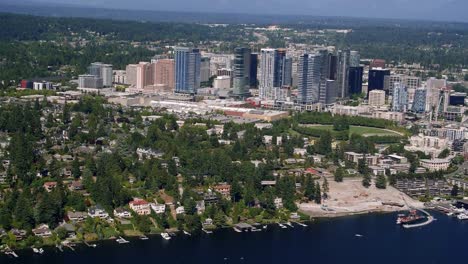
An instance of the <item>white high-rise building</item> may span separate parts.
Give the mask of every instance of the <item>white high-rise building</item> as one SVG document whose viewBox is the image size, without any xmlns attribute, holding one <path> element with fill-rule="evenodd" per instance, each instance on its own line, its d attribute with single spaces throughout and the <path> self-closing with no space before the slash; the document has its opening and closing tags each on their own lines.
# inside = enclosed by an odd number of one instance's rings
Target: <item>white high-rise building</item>
<svg viewBox="0 0 468 264">
<path fill-rule="evenodd" d="M 441 89 L 446 87 L 448 85 L 447 84 L 445 79 L 437 79 L 433 77 L 430 77 L 426 82 L 427 95 L 426 106 L 426 111 L 431 111 L 436 108 L 439 102 Z"/>
<path fill-rule="evenodd" d="M 357 51 L 350 51 L 350 55 L 349 66 L 352 67 L 359 67 L 360 63 L 360 53 Z"/>
<path fill-rule="evenodd" d="M 408 105 L 408 93 L 407 89 L 405 85 L 401 83 L 395 83 L 394 85 L 392 101 L 392 111 L 397 112 L 406 112 Z"/>
<path fill-rule="evenodd" d="M 277 49 L 262 49 L 261 51 L 259 79 L 259 95 L 261 99 L 268 100 L 275 100 L 278 95 L 280 87 L 276 87 L 275 82 L 275 75 L 278 71 L 277 66 Z"/>
<path fill-rule="evenodd" d="M 93 75 L 99 78 L 102 78 L 104 87 L 108 87 L 112 86 L 113 78 L 113 76 L 112 65 L 108 64 L 104 64 L 101 62 L 94 62 L 96 63 L 91 63 L 91 64 L 88 68 L 90 76 L 91 75 Z"/>
</svg>

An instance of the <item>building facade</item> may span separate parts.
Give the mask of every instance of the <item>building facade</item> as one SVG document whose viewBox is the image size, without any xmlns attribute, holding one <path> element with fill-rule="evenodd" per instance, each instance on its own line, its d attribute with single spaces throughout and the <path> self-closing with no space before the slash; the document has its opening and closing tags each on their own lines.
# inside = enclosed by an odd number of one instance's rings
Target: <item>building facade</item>
<svg viewBox="0 0 468 264">
<path fill-rule="evenodd" d="M 196 94 L 197 90 L 200 86 L 200 69 L 201 57 L 200 53 L 198 49 L 182 47 L 175 47 L 175 92 L 182 93 L 192 94 Z"/>
</svg>

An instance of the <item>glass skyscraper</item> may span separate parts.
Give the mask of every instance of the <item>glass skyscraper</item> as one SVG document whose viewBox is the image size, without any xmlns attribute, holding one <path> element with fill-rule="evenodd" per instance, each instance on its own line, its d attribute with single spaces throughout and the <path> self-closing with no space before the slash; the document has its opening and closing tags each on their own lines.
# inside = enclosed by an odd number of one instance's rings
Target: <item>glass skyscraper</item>
<svg viewBox="0 0 468 264">
<path fill-rule="evenodd" d="M 201 56 L 198 49 L 183 47 L 175 47 L 175 92 L 179 93 L 196 94 L 198 89 L 200 86 L 200 79 L 201 81 L 200 72 Z"/>
<path fill-rule="evenodd" d="M 251 50 L 249 48 L 239 47 L 234 50 L 234 65 L 233 88 L 233 92 L 235 96 L 239 96 L 241 97 L 247 95 L 249 91 L 250 85 L 250 65 L 251 53 L 250 55 Z"/>
</svg>

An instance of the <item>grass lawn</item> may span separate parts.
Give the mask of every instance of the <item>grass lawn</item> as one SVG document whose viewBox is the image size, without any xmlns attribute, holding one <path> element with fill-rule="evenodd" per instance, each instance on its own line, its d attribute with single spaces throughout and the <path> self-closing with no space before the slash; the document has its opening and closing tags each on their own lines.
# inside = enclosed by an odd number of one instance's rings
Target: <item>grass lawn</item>
<svg viewBox="0 0 468 264">
<path fill-rule="evenodd" d="M 399 136 L 400 134 L 386 130 L 378 128 L 371 127 L 351 126 L 350 127 L 350 134 L 355 134 L 371 136 L 375 135 L 379 136 Z M 333 125 L 311 125 L 313 126 L 308 126 L 308 128 L 312 129 L 316 128 L 317 129 L 324 130 L 328 130 L 332 131 L 333 129 Z"/>
</svg>

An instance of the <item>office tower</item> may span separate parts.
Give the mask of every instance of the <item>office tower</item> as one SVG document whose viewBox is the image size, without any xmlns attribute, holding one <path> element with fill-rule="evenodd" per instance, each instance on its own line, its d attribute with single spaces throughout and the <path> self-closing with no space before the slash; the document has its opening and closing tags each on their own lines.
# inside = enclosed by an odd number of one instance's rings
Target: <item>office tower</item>
<svg viewBox="0 0 468 264">
<path fill-rule="evenodd" d="M 349 89 L 349 93 L 350 95 L 357 94 L 361 94 L 362 92 L 363 73 L 363 69 L 362 65 L 357 67 L 350 67 L 349 70 L 349 85 L 348 83 Z"/>
<path fill-rule="evenodd" d="M 175 92 L 181 93 L 196 94 L 197 90 L 200 86 L 200 67 L 201 59 L 199 50 L 197 49 L 182 47 L 175 47 Z"/>
<path fill-rule="evenodd" d="M 211 76 L 210 71 L 210 58 L 208 57 L 203 57 L 201 58 L 200 69 L 200 81 L 203 82 L 208 82 Z"/>
<path fill-rule="evenodd" d="M 136 70 L 136 83 L 135 87 L 140 90 L 145 88 L 146 86 L 153 85 L 154 81 L 153 80 L 153 73 L 154 71 L 151 63 L 147 62 L 141 62 L 137 65 Z"/>
<path fill-rule="evenodd" d="M 256 88 L 258 85 L 257 75 L 258 61 L 258 54 L 256 53 L 252 53 L 250 56 L 250 70 L 249 75 L 250 87 L 252 88 Z"/>
<path fill-rule="evenodd" d="M 412 107 L 412 111 L 417 113 L 421 113 L 425 112 L 426 101 L 427 91 L 425 88 L 421 87 L 419 89 L 418 87 L 415 91 Z"/>
<path fill-rule="evenodd" d="M 88 68 L 89 74 L 92 75 L 96 76 L 103 79 L 103 85 L 104 87 L 108 87 L 112 86 L 113 76 L 112 69 L 112 65 L 108 64 L 104 64 L 101 62 L 94 62 L 96 63 L 91 63 L 91 64 Z"/>
<path fill-rule="evenodd" d="M 85 88 L 98 89 L 103 88 L 103 83 L 102 78 L 98 77 L 94 75 L 86 74 L 88 75 L 79 75 L 78 82 L 78 88 Z"/>
<path fill-rule="evenodd" d="M 126 66 L 126 80 L 125 84 L 127 84 L 134 87 L 135 85 L 136 87 L 137 74 L 137 70 L 138 64 L 130 64 Z"/>
<path fill-rule="evenodd" d="M 350 53 L 348 50 L 340 51 L 342 50 L 338 51 L 337 60 L 337 71 L 336 82 L 338 93 L 338 97 L 343 98 L 344 98 L 348 97 L 348 93 L 349 75 L 348 77 L 349 72 L 348 71 L 350 59 Z"/>
<path fill-rule="evenodd" d="M 250 60 L 251 56 L 250 52 L 251 52 L 249 48 L 240 47 L 235 49 L 234 54 L 235 58 L 234 59 L 233 84 L 233 94 L 236 96 L 242 97 L 247 95 L 249 91 L 250 85 Z"/>
<path fill-rule="evenodd" d="M 400 74 L 390 74 L 392 75 L 385 76 L 384 79 L 384 90 L 390 94 L 388 95 L 392 95 L 393 89 L 393 85 L 396 83 L 400 83 L 404 84 L 407 88 L 408 90 L 413 89 L 415 89 L 421 87 L 421 81 L 420 77 L 404 75 Z"/>
<path fill-rule="evenodd" d="M 326 104 L 332 104 L 336 102 L 337 97 L 338 93 L 337 86 L 337 81 L 335 80 L 326 80 L 326 81 L 320 83 L 319 103 Z"/>
<path fill-rule="evenodd" d="M 456 106 L 464 106 L 465 99 L 467 94 L 465 93 L 459 92 L 455 92 L 451 94 L 450 93 L 449 100 L 449 105 Z"/>
<path fill-rule="evenodd" d="M 286 61 L 286 49 L 277 49 L 277 51 L 275 61 L 276 67 L 275 65 L 275 70 L 274 77 L 275 87 L 282 87 L 283 85 L 284 77 L 284 73 Z"/>
<path fill-rule="evenodd" d="M 317 54 L 304 54 L 299 57 L 298 68 L 297 67 L 298 77 L 298 103 L 305 104 L 316 103 L 319 101 L 320 91 L 321 76 L 322 64 L 322 58 L 321 54 L 315 53 Z"/>
<path fill-rule="evenodd" d="M 386 76 L 390 75 L 390 70 L 380 68 L 376 68 L 369 71 L 368 84 L 368 91 L 377 90 L 382 90 L 384 89 L 385 77 Z"/>
<path fill-rule="evenodd" d="M 370 64 L 370 69 L 379 68 L 385 68 L 386 64 L 386 61 L 382 59 L 374 59 Z"/>
<path fill-rule="evenodd" d="M 406 112 L 408 103 L 408 94 L 407 89 L 405 85 L 401 83 L 395 83 L 394 85 L 392 101 L 392 111 L 397 112 Z"/>
<path fill-rule="evenodd" d="M 259 90 L 259 95 L 261 99 L 265 99 L 274 100 L 279 91 L 275 90 L 279 89 L 277 81 L 277 72 L 278 62 L 277 64 L 278 57 L 276 49 L 261 49 L 260 67 Z"/>
<path fill-rule="evenodd" d="M 360 53 L 357 51 L 350 51 L 350 54 L 349 67 L 359 67 L 360 65 Z"/>
<path fill-rule="evenodd" d="M 385 105 L 385 91 L 381 90 L 372 90 L 374 91 L 370 91 L 368 97 L 368 104 L 371 106 L 380 106 Z"/>
<path fill-rule="evenodd" d="M 170 90 L 174 90 L 174 84 L 175 80 L 174 71 L 175 64 L 173 59 L 162 59 L 155 61 L 155 62 L 153 66 L 154 70 L 154 82 L 153 84 L 157 86 L 162 86 Z"/>
</svg>

